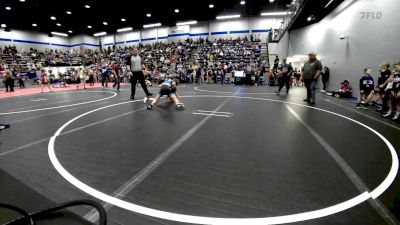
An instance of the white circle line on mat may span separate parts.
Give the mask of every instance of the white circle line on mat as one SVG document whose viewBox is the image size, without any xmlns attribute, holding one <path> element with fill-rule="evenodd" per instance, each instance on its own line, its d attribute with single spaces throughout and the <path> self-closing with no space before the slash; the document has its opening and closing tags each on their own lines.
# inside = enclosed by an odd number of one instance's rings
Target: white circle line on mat
<svg viewBox="0 0 400 225">
<path fill-rule="evenodd" d="M 97 102 L 102 101 L 113 98 L 117 96 L 117 93 L 113 92 L 105 91 L 91 91 L 89 92 L 85 92 L 88 93 L 92 92 L 99 93 L 97 92 L 105 93 L 109 93 L 113 94 L 112 96 L 96 100 L 83 102 L 79 103 L 72 104 L 59 106 L 51 107 L 36 109 L 19 111 L 11 112 L 0 113 L 0 115 L 6 115 L 19 114 L 32 112 L 49 110 L 53 109 L 66 108 L 68 107 L 81 105 L 93 103 Z M 75 93 L 77 92 L 72 92 Z"/>
<path fill-rule="evenodd" d="M 97 111 L 116 106 L 131 103 L 132 101 L 120 103 L 102 107 L 82 114 L 69 121 L 59 128 L 51 138 L 48 145 L 48 152 L 51 162 L 56 170 L 68 181 L 77 188 L 90 195 L 101 200 L 130 211 L 153 217 L 185 223 L 198 224 L 233 225 L 255 225 L 278 224 L 292 223 L 302 221 L 310 220 L 327 216 L 344 211 L 364 202 L 370 198 L 374 199 L 378 197 L 385 191 L 386 191 L 393 182 L 397 174 L 399 166 L 399 161 L 395 149 L 385 137 L 370 127 L 358 121 L 331 111 L 296 103 L 277 100 L 251 97 L 229 96 L 200 95 L 198 96 L 182 96 L 182 98 L 226 98 L 245 99 L 267 101 L 287 104 L 299 106 L 321 111 L 349 120 L 369 130 L 383 140 L 389 149 L 392 157 L 392 164 L 388 175 L 380 185 L 371 192 L 365 192 L 353 198 L 338 204 L 321 209 L 289 215 L 269 217 L 259 218 L 222 218 L 198 216 L 188 215 L 168 212 L 145 207 L 122 200 L 99 191 L 89 186 L 76 178 L 63 167 L 56 156 L 54 146 L 57 136 L 69 125 L 78 119 Z M 139 100 L 133 102 L 138 102 Z"/>
</svg>

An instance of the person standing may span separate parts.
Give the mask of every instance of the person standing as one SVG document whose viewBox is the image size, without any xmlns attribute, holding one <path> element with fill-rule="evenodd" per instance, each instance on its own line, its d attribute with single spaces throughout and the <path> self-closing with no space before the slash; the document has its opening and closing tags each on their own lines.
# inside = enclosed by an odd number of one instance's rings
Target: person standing
<svg viewBox="0 0 400 225">
<path fill-rule="evenodd" d="M 121 90 L 120 89 L 120 85 L 121 79 L 120 72 L 121 68 L 119 64 L 116 61 L 113 65 L 113 71 L 112 69 L 114 76 L 115 82 L 113 86 L 113 88 L 117 87 L 117 91 Z"/>
<path fill-rule="evenodd" d="M 101 78 L 102 87 L 104 88 L 108 88 L 109 72 L 108 68 L 106 66 L 102 66 L 104 67 L 101 70 L 101 74 L 102 80 Z"/>
<path fill-rule="evenodd" d="M 134 100 L 136 89 L 136 83 L 139 81 L 147 97 L 151 96 L 153 94 L 149 92 L 145 83 L 145 79 L 144 78 L 142 60 L 140 56 L 139 57 L 139 52 L 137 48 L 135 46 L 132 51 L 132 55 L 128 64 L 128 70 L 132 72 L 132 75 L 130 79 L 131 85 L 131 95 L 130 100 Z"/>
<path fill-rule="evenodd" d="M 324 69 L 321 73 L 322 81 L 323 85 L 323 89 L 322 92 L 326 92 L 327 84 L 327 83 L 329 80 L 329 78 L 330 72 L 328 67 L 324 67 Z"/>
<path fill-rule="evenodd" d="M 52 92 L 50 85 L 49 77 L 45 69 L 42 69 L 41 72 L 40 76 L 41 88 L 41 93 L 45 93 L 44 92 L 43 90 L 45 85 L 47 85 L 50 92 Z"/>
<path fill-rule="evenodd" d="M 274 69 L 278 69 L 279 63 L 280 60 L 278 55 L 276 55 L 276 57 L 274 61 L 274 66 L 273 67 Z"/>
<path fill-rule="evenodd" d="M 322 68 L 322 65 L 320 61 L 316 58 L 317 54 L 313 52 L 312 52 L 308 54 L 309 58 L 309 59 L 304 65 L 302 69 L 301 77 L 305 84 L 307 91 L 307 98 L 303 100 L 311 104 L 315 104 L 316 96 L 316 86 L 318 79 L 320 76 Z"/>
<path fill-rule="evenodd" d="M 79 88 L 82 83 L 85 90 L 86 88 L 86 76 L 87 78 L 86 71 L 83 69 L 85 68 L 80 68 L 78 73 L 80 84 L 77 85 L 77 88 Z"/>
<path fill-rule="evenodd" d="M 95 81 L 94 74 L 95 73 L 93 69 L 89 67 L 87 69 L 87 73 L 89 76 L 89 82 L 90 86 L 94 86 Z"/>
<path fill-rule="evenodd" d="M 21 88 L 25 88 L 25 86 L 22 75 L 21 74 L 21 69 L 19 68 L 17 72 L 17 77 L 20 89 Z"/>
<path fill-rule="evenodd" d="M 386 95 L 386 90 L 385 92 L 386 86 L 380 87 L 379 86 L 385 83 L 390 77 L 392 73 L 391 74 L 390 68 L 390 64 L 388 63 L 384 63 L 380 65 L 380 71 L 381 75 L 378 79 L 378 84 L 373 94 L 373 103 L 376 103 L 380 98 L 382 101 L 382 107 L 378 108 L 377 111 L 380 112 L 386 112 L 388 109 L 388 103 L 387 105 L 388 99 L 388 95 Z"/>
<path fill-rule="evenodd" d="M 6 89 L 6 92 L 14 92 L 14 87 L 13 83 L 14 84 L 12 75 L 11 71 L 7 69 L 5 72 L 4 81 Z"/>
<path fill-rule="evenodd" d="M 279 88 L 275 93 L 279 95 L 281 90 L 282 90 L 283 86 L 286 85 L 286 94 L 289 94 L 290 85 L 291 77 L 293 72 L 293 68 L 292 65 L 287 63 L 287 59 L 283 59 L 283 64 L 281 68 L 282 74 L 281 78 L 281 82 L 279 84 Z"/>
<path fill-rule="evenodd" d="M 249 64 L 244 68 L 245 70 L 245 85 L 251 85 L 252 83 L 252 76 L 254 73 L 254 69 L 252 65 L 250 64 Z"/>
</svg>

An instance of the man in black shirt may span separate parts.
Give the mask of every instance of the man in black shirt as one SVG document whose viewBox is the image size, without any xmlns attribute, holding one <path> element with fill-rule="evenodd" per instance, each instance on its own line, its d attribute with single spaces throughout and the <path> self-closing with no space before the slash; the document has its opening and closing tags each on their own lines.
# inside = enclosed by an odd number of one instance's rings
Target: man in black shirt
<svg viewBox="0 0 400 225">
<path fill-rule="evenodd" d="M 281 67 L 282 74 L 281 81 L 279 84 L 279 88 L 275 93 L 279 95 L 281 90 L 282 90 L 283 86 L 286 85 L 286 94 L 289 94 L 290 85 L 291 77 L 293 72 L 293 68 L 292 65 L 287 63 L 287 59 L 283 59 L 283 64 Z"/>
<path fill-rule="evenodd" d="M 322 65 L 320 61 L 316 58 L 317 54 L 313 52 L 312 52 L 307 55 L 309 55 L 309 59 L 304 65 L 302 69 L 301 79 L 304 81 L 307 91 L 307 98 L 303 100 L 313 105 L 313 104 L 315 104 L 316 91 L 315 93 L 316 85 L 317 81 L 320 76 L 322 68 Z"/>
<path fill-rule="evenodd" d="M 274 67 L 272 68 L 277 69 L 278 69 L 279 61 L 280 61 L 278 55 L 276 55 L 276 57 L 274 61 Z"/>
<path fill-rule="evenodd" d="M 389 63 L 385 63 L 380 66 L 380 71 L 381 75 L 378 79 L 378 84 L 371 95 L 373 95 L 372 99 L 373 105 L 376 105 L 380 98 L 382 101 L 382 107 L 378 108 L 377 111 L 380 112 L 385 112 L 388 110 L 388 106 L 387 104 L 388 100 L 388 96 L 386 94 L 386 90 L 385 92 L 386 85 L 382 88 L 378 87 L 381 85 L 385 83 L 389 78 L 391 76 L 390 65 Z"/>
<path fill-rule="evenodd" d="M 326 92 L 327 84 L 327 83 L 329 80 L 330 72 L 328 67 L 324 67 L 324 69 L 321 73 L 322 80 L 323 86 L 323 90 L 321 91 Z"/>
</svg>

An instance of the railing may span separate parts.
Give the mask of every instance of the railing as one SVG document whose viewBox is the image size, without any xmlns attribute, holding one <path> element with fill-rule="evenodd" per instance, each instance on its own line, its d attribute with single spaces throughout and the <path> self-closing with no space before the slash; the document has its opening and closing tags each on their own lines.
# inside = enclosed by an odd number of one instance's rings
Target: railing
<svg viewBox="0 0 400 225">
<path fill-rule="evenodd" d="M 294 21 L 303 8 L 306 1 L 307 0 L 293 0 L 291 4 L 289 6 L 287 11 L 287 15 L 284 18 L 282 22 L 280 27 L 278 29 L 274 29 L 270 32 L 269 41 L 270 42 L 279 42 L 280 40 L 283 36 L 290 26 Z"/>
</svg>

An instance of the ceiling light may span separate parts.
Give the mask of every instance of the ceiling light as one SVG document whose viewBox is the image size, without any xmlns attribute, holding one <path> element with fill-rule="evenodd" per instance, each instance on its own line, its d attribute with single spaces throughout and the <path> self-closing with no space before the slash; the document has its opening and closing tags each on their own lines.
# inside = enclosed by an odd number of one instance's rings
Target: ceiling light
<svg viewBox="0 0 400 225">
<path fill-rule="evenodd" d="M 147 17 L 151 17 L 151 14 L 146 14 Z"/>
<path fill-rule="evenodd" d="M 239 18 L 242 16 L 238 14 L 236 15 L 231 15 L 217 16 L 216 18 L 217 20 L 230 19 L 235 18 Z"/>
<path fill-rule="evenodd" d="M 292 13 L 288 12 L 285 12 L 283 11 L 281 12 L 267 12 L 261 13 L 261 16 L 284 16 Z"/>
<path fill-rule="evenodd" d="M 273 3 L 275 1 L 273 0 L 269 0 L 270 3 Z"/>
<path fill-rule="evenodd" d="M 107 22 L 103 22 L 103 25 L 108 25 L 108 23 Z"/>
<path fill-rule="evenodd" d="M 33 27 L 37 27 L 37 24 L 33 23 L 35 24 L 32 24 Z"/>
<path fill-rule="evenodd" d="M 335 0 L 330 0 L 326 6 L 323 8 L 326 8 Z"/>
<path fill-rule="evenodd" d="M 313 16 L 312 15 L 308 17 L 307 20 L 308 21 L 309 21 L 313 20 Z"/>
<path fill-rule="evenodd" d="M 18 0 L 21 2 L 25 2 L 25 0 Z"/>
<path fill-rule="evenodd" d="M 125 18 L 121 18 L 121 21 L 124 22 L 127 20 Z"/>
<path fill-rule="evenodd" d="M 89 9 L 90 7 L 90 5 L 85 5 L 85 8 Z"/>
<path fill-rule="evenodd" d="M 188 21 L 184 22 L 178 22 L 177 21 L 176 26 L 180 26 L 189 25 L 197 24 L 197 21 Z"/>
<path fill-rule="evenodd" d="M 7 7 L 9 6 L 5 7 L 6 10 L 11 10 L 11 7 Z"/>
<path fill-rule="evenodd" d="M 214 8 L 214 4 L 210 4 L 209 7 L 210 8 Z"/>
<path fill-rule="evenodd" d="M 68 34 L 57 32 L 51 32 L 52 35 L 63 36 L 64 37 L 68 37 Z"/>
<path fill-rule="evenodd" d="M 246 2 L 245 1 L 241 1 L 240 3 L 241 5 L 245 5 Z"/>
<path fill-rule="evenodd" d="M 73 31 L 71 30 L 69 30 L 68 33 L 73 33 Z"/>
<path fill-rule="evenodd" d="M 104 32 L 98 32 L 100 33 L 95 33 L 94 35 L 95 37 L 102 36 L 106 35 L 108 33 Z"/>
<path fill-rule="evenodd" d="M 89 25 L 86 27 L 90 29 L 93 27 Z"/>
<path fill-rule="evenodd" d="M 5 24 L 1 24 L 1 26 L 2 28 L 6 28 L 8 26 Z"/>
<path fill-rule="evenodd" d="M 181 11 L 179 9 L 175 9 L 175 13 L 179 13 Z"/>
<path fill-rule="evenodd" d="M 55 24 L 60 27 L 61 26 L 63 26 L 59 23 Z"/>
<path fill-rule="evenodd" d="M 126 28 L 122 28 L 117 30 L 118 33 L 123 32 L 125 32 L 133 30 L 133 28 L 132 27 L 128 27 Z"/>
<path fill-rule="evenodd" d="M 67 11 L 66 13 L 70 15 L 72 14 L 71 11 Z"/>
<path fill-rule="evenodd" d="M 51 17 L 50 16 L 51 20 L 56 20 L 56 17 L 52 16 Z"/>
<path fill-rule="evenodd" d="M 146 28 L 159 27 L 163 24 L 160 23 L 156 23 L 152 24 L 149 24 L 143 25 L 143 28 Z"/>
</svg>

